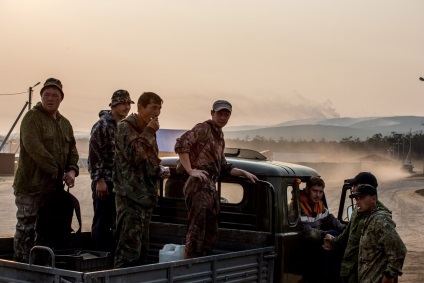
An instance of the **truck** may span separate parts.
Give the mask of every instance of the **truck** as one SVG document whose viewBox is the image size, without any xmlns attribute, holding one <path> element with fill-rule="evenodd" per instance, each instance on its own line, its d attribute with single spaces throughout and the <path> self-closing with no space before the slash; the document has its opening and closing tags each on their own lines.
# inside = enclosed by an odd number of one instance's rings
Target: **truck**
<svg viewBox="0 0 424 283">
<path fill-rule="evenodd" d="M 183 192 L 183 188 L 186 176 L 176 173 L 177 156 L 166 157 L 162 158 L 162 165 L 170 168 L 171 176 L 161 182 L 158 191 L 158 203 L 154 209 L 150 226 L 150 241 L 148 257 L 148 263 L 142 266 L 114 269 L 109 253 L 91 250 L 90 232 L 84 232 L 78 236 L 73 234 L 73 241 L 65 250 L 54 251 L 46 247 L 33 247 L 29 264 L 12 261 L 13 249 L 13 237 L 0 239 L 0 282 L 182 282 L 242 282 L 293 283 L 302 281 L 302 242 L 303 238 L 300 218 L 299 191 L 311 176 L 320 176 L 316 170 L 302 165 L 269 160 L 259 152 L 245 149 L 226 148 L 225 153 L 228 162 L 257 176 L 259 181 L 252 184 L 242 177 L 222 176 L 218 179 L 216 188 L 220 194 L 219 239 L 212 255 L 197 258 L 174 260 L 167 262 L 160 262 L 160 250 L 167 244 L 184 245 L 187 219 L 187 212 Z M 36 265 L 32 259 L 36 253 L 43 249 L 51 255 L 51 264 L 47 266 Z M 347 196 L 348 186 L 344 186 L 338 214 L 339 219 L 347 220 L 343 207 L 351 200 Z M 322 199 L 326 205 L 325 195 Z"/>
</svg>

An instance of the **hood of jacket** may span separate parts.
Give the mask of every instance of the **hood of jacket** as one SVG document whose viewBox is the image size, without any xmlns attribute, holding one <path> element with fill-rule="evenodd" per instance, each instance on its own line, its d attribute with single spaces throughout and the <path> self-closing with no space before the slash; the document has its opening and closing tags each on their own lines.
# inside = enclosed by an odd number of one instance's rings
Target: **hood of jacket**
<svg viewBox="0 0 424 283">
<path fill-rule="evenodd" d="M 111 111 L 112 110 L 100 110 L 100 112 L 98 114 L 99 118 L 105 118 L 109 119 L 112 118 L 113 120 L 113 117 Z"/>
<path fill-rule="evenodd" d="M 35 109 L 39 111 L 48 116 L 51 116 L 51 114 L 46 111 L 43 107 L 41 102 L 37 102 L 37 104 L 32 108 Z M 57 109 L 56 118 L 57 119 L 58 119 L 62 116 L 58 110 Z"/>
<path fill-rule="evenodd" d="M 133 113 L 131 114 L 124 119 L 120 121 L 129 124 L 139 132 L 141 132 L 144 127 L 141 126 L 138 119 L 138 115 L 135 113 Z"/>
</svg>

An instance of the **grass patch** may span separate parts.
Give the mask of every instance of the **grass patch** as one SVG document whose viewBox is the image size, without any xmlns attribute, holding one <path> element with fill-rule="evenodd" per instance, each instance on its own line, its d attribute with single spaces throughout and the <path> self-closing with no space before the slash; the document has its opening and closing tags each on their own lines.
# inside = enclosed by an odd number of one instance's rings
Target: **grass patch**
<svg viewBox="0 0 424 283">
<path fill-rule="evenodd" d="M 421 196 L 424 196 L 424 189 L 421 189 L 414 192 Z"/>
</svg>

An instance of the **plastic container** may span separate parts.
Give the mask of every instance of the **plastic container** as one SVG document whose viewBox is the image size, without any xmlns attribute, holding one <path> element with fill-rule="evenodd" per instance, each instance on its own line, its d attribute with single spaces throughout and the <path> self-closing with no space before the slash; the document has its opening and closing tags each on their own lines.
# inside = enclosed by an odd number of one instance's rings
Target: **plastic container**
<svg viewBox="0 0 424 283">
<path fill-rule="evenodd" d="M 159 262 L 166 262 L 180 260 L 184 259 L 185 251 L 185 245 L 170 244 L 166 244 L 159 252 Z"/>
<path fill-rule="evenodd" d="M 55 255 L 56 259 L 56 267 L 70 270 L 86 272 L 105 270 L 110 268 L 111 264 L 111 258 L 109 252 L 95 251 L 81 250 L 77 250 L 72 253 L 63 253 Z"/>
</svg>

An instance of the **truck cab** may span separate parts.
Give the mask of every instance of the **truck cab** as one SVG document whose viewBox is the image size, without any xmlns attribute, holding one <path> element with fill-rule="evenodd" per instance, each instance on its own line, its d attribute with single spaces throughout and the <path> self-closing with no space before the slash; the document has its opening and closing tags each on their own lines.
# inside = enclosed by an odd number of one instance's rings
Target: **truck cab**
<svg viewBox="0 0 424 283">
<path fill-rule="evenodd" d="M 274 282 L 298 282 L 302 277 L 302 260 L 301 256 L 302 230 L 300 219 L 299 196 L 299 190 L 303 188 L 307 180 L 312 176 L 318 176 L 317 172 L 311 168 L 295 164 L 268 160 L 265 156 L 253 150 L 226 148 L 225 155 L 228 162 L 257 176 L 261 180 L 254 184 L 247 182 L 243 177 L 221 176 L 216 184 L 221 198 L 221 207 L 219 219 L 220 235 L 228 229 L 244 231 L 253 231 L 267 233 L 269 237 L 267 242 L 262 244 L 275 246 L 276 257 L 275 262 Z M 160 212 L 169 214 L 167 221 L 177 222 L 182 224 L 186 224 L 187 212 L 184 201 L 183 190 L 185 176 L 178 175 L 175 170 L 178 157 L 167 157 L 162 160 L 162 165 L 170 167 L 171 176 L 161 187 L 159 204 L 155 211 L 152 221 L 158 221 Z M 222 247 L 221 241 L 217 247 L 217 252 L 222 248 L 228 249 L 228 247 Z M 174 210 L 167 207 L 170 203 L 178 207 Z M 239 248 L 238 244 L 233 246 Z"/>
</svg>

